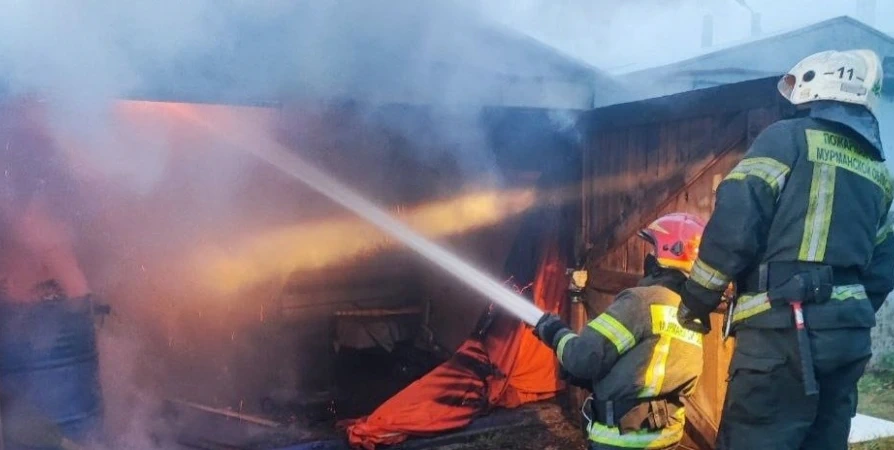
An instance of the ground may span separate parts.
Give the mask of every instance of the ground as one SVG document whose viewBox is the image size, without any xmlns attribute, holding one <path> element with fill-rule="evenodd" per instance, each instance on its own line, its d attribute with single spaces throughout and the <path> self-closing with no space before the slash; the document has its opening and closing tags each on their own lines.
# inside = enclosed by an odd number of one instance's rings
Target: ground
<svg viewBox="0 0 894 450">
<path fill-rule="evenodd" d="M 575 427 L 573 423 L 564 416 L 558 408 L 544 408 L 538 411 L 537 422 L 483 434 L 467 442 L 439 447 L 439 450 L 480 450 L 503 449 L 534 450 L 586 450 L 586 443 L 579 429 Z"/>
<path fill-rule="evenodd" d="M 478 450 L 501 449 L 537 450 L 583 450 L 587 447 L 582 435 L 572 422 L 568 420 L 554 409 L 546 408 L 540 414 L 537 423 L 485 433 L 466 442 L 437 447 L 441 450 Z M 859 413 L 894 421 L 894 372 L 868 372 L 860 382 L 859 406 Z M 894 450 L 894 438 L 852 445 L 849 450 Z"/>
<path fill-rule="evenodd" d="M 876 371 L 867 373 L 861 380 L 859 386 L 859 397 L 858 412 L 883 419 L 894 421 L 894 371 Z M 852 446 L 851 450 L 894 450 L 894 438 L 891 438 Z"/>
<path fill-rule="evenodd" d="M 878 371 L 868 373 L 861 379 L 859 387 L 859 400 L 858 409 L 860 413 L 872 416 L 894 421 L 894 372 L 886 371 Z"/>
<path fill-rule="evenodd" d="M 894 439 L 885 439 L 881 440 L 875 441 L 854 445 L 849 448 L 852 450 L 894 450 Z"/>
</svg>

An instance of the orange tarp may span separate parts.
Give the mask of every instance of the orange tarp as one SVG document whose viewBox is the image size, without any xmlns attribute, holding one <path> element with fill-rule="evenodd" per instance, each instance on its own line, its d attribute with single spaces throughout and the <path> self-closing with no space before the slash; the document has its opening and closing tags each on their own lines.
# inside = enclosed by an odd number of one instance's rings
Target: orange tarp
<svg viewBox="0 0 894 450">
<path fill-rule="evenodd" d="M 513 408 L 526 403 L 551 398 L 565 386 L 558 380 L 558 369 L 553 352 L 533 336 L 530 327 L 506 314 L 500 314 L 483 337 L 473 336 L 460 346 L 453 357 L 385 402 L 369 416 L 347 424 L 347 435 L 352 446 L 372 450 L 379 446 L 399 443 L 411 436 L 433 435 L 465 427 L 476 417 L 495 407 Z M 546 311 L 557 312 L 567 287 L 564 263 L 560 256 L 557 243 L 553 241 L 545 250 L 540 262 L 533 287 L 535 305 Z"/>
</svg>

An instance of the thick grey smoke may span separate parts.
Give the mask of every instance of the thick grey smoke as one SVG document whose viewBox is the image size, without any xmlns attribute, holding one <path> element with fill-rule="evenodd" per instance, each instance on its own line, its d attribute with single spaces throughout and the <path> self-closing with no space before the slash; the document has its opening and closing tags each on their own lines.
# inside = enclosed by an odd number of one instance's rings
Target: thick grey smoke
<svg viewBox="0 0 894 450">
<path fill-rule="evenodd" d="M 462 136 L 454 130 L 477 128 L 476 110 L 460 107 L 478 104 L 496 88 L 488 73 L 505 69 L 488 67 L 495 56 L 468 35 L 453 32 L 457 24 L 484 23 L 474 9 L 459 9 L 439 2 L 424 5 L 406 1 L 385 2 L 223 1 L 200 0 L 186 3 L 171 0 L 127 2 L 83 1 L 62 3 L 6 1 L 0 22 L 0 75 L 9 95 L 36 95 L 54 102 L 49 112 L 53 132 L 85 143 L 79 151 L 107 170 L 145 191 L 164 169 L 166 152 L 158 134 L 108 133 L 125 126 L 108 115 L 109 100 L 124 97 L 156 99 L 262 103 L 286 100 L 349 100 L 373 104 L 388 102 L 454 105 L 453 123 L 446 125 L 442 134 L 454 140 L 453 147 L 463 152 L 462 164 L 488 164 L 486 153 L 481 151 L 483 136 Z M 124 146 L 152 146 L 152 151 L 124 161 L 113 149 Z"/>
<path fill-rule="evenodd" d="M 30 107 L 35 129 L 64 157 L 47 177 L 48 192 L 57 196 L 55 213 L 73 224 L 76 247 L 95 291 L 107 296 L 117 313 L 104 331 L 103 366 L 121 369 L 104 371 L 111 394 L 110 414 L 131 440 L 145 434 L 149 412 L 133 405 L 155 406 L 170 380 L 196 380 L 175 390 L 213 399 L 243 375 L 233 366 L 240 356 L 257 350 L 246 327 L 265 315 L 263 301 L 276 294 L 276 282 L 245 294 L 242 309 L 186 283 L 195 273 L 173 270 L 182 250 L 198 243 L 227 244 L 228 240 L 258 230 L 333 215 L 332 206 L 283 179 L 245 154 L 155 113 L 159 106 L 135 104 L 122 108 L 115 98 L 285 106 L 246 114 L 246 119 L 274 125 L 270 131 L 328 167 L 336 167 L 377 200 L 400 202 L 400 194 L 441 170 L 437 194 L 453 194 L 470 184 L 499 185 L 501 179 L 481 120 L 481 107 L 500 99 L 500 88 L 517 77 L 535 78 L 548 70 L 548 61 L 530 60 L 519 66 L 499 66 L 503 53 L 485 37 L 505 35 L 491 21 L 530 35 L 595 65 L 613 69 L 646 62 L 657 52 L 669 58 L 698 50 L 701 18 L 707 7 L 716 13 L 717 42 L 747 37 L 748 17 L 735 2 L 660 1 L 502 0 L 411 1 L 193 0 L 76 1 L 2 0 L 0 19 L 0 88 L 11 101 L 27 98 L 43 100 Z M 835 13 L 835 7 L 810 8 L 806 1 L 776 2 L 749 1 L 756 11 L 765 11 L 765 30 L 787 26 L 791 17 L 804 20 Z M 384 151 L 398 140 L 427 171 L 410 174 L 374 165 L 393 156 Z M 389 102 L 432 107 L 384 115 L 380 106 Z M 567 112 L 550 116 L 559 130 L 568 130 L 575 117 Z M 263 384 L 278 374 L 264 374 L 248 384 Z M 28 161 L 25 172 L 36 173 L 42 162 Z M 344 157 L 345 148 L 358 149 L 356 157 Z M 791 14 L 796 5 L 804 6 L 805 15 Z M 257 367 L 277 362 L 259 358 Z M 483 30 L 480 35 L 456 30 Z M 120 412 L 139 409 L 133 417 Z"/>
<path fill-rule="evenodd" d="M 257 348 L 258 323 L 272 313 L 264 307 L 283 287 L 280 279 L 228 298 L 216 297 L 196 283 L 198 270 L 183 269 L 184 252 L 197 245 L 224 247 L 258 231 L 337 216 L 338 210 L 217 137 L 199 133 L 159 103 L 118 103 L 122 99 L 272 105 L 243 112 L 247 125 L 268 127 L 271 134 L 345 177 L 376 200 L 399 204 L 427 181 L 435 187 L 428 197 L 456 195 L 471 185 L 478 189 L 501 185 L 501 179 L 482 119 L 482 107 L 495 100 L 502 85 L 516 76 L 534 77 L 547 69 L 545 61 L 526 61 L 523 68 L 494 66 L 502 55 L 470 34 L 454 32 L 458 28 L 487 30 L 487 20 L 478 8 L 438 2 L 389 1 L 353 2 L 202 0 L 183 2 L 176 0 L 29 2 L 5 0 L 0 18 L 0 88 L 11 105 L 6 116 L 27 115 L 29 133 L 43 140 L 8 138 L 2 160 L 16 178 L 11 196 L 37 192 L 50 198 L 51 214 L 70 225 L 72 243 L 94 292 L 112 304 L 114 314 L 101 331 L 101 358 L 110 424 L 118 448 L 153 448 L 148 436 L 154 412 L 164 396 L 188 396 L 211 404 L 230 404 L 280 381 L 277 365 L 298 364 L 297 357 Z M 396 114 L 381 112 L 388 102 L 421 107 Z M 37 177 L 42 184 L 40 190 L 21 180 Z M 426 170 L 407 174 L 405 168 L 421 166 Z M 415 164 L 388 165 L 411 158 Z"/>
</svg>

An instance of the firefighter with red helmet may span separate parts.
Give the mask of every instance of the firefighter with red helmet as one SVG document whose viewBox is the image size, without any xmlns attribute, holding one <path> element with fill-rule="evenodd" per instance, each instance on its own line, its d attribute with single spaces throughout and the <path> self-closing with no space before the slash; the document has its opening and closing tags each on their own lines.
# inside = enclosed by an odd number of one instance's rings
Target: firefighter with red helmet
<svg viewBox="0 0 894 450">
<path fill-rule="evenodd" d="M 682 399 L 692 393 L 702 370 L 702 336 L 681 326 L 677 321 L 677 310 L 680 300 L 679 293 L 696 258 L 704 222 L 694 215 L 675 213 L 661 217 L 639 232 L 639 236 L 651 244 L 651 251 L 645 260 L 644 277 L 636 287 L 622 291 L 607 310 L 588 323 L 579 334 L 575 333 L 554 314 L 546 314 L 535 327 L 534 334 L 554 350 L 563 369 L 573 379 L 586 382 L 593 393 L 584 411 L 590 423 L 587 429 L 590 449 L 658 449 L 673 448 L 682 439 L 685 417 Z"/>
<path fill-rule="evenodd" d="M 690 330 L 710 331 L 708 315 L 719 305 L 724 287 L 733 280 L 739 293 L 730 317 L 736 342 L 717 446 L 724 450 L 767 449 L 846 449 L 851 421 L 856 409 L 856 386 L 871 355 L 870 329 L 875 325 L 875 314 L 894 287 L 894 236 L 890 221 L 894 182 L 885 164 L 876 112 L 883 76 L 879 57 L 870 50 L 825 51 L 806 57 L 778 82 L 779 92 L 799 110 L 796 117 L 774 123 L 758 135 L 742 160 L 718 186 L 714 213 L 708 221 L 692 273 L 682 292 L 679 322 Z"/>
</svg>

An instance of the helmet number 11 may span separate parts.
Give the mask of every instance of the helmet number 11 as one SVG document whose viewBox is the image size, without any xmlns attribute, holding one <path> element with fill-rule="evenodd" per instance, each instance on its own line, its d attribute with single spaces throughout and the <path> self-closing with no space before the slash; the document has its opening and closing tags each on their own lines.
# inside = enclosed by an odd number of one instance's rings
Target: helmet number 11
<svg viewBox="0 0 894 450">
<path fill-rule="evenodd" d="M 853 68 L 847 69 L 845 67 L 841 67 L 837 70 L 839 73 L 839 79 L 843 79 L 846 72 L 848 75 L 848 80 L 853 80 L 854 73 L 854 69 Z"/>
</svg>

